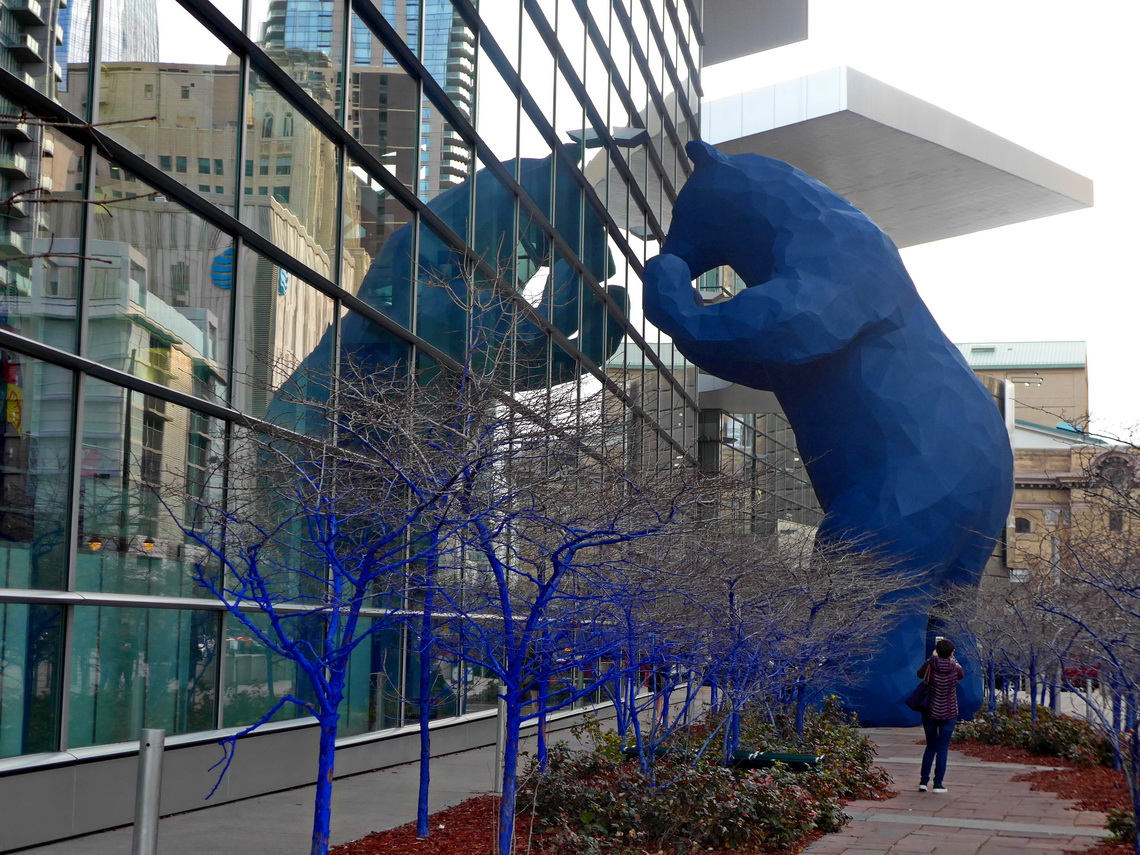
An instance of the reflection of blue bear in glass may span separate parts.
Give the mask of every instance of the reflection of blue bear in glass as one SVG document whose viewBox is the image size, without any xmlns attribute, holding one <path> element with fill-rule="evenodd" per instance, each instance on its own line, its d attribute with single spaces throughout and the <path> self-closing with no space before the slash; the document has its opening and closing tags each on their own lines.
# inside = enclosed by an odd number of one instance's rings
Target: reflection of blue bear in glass
<svg viewBox="0 0 1140 855">
<path fill-rule="evenodd" d="M 576 379 L 581 368 L 571 355 L 550 342 L 538 325 L 528 321 L 512 324 L 501 303 L 490 299 L 468 323 L 466 288 L 489 288 L 465 265 L 463 255 L 450 248 L 424 224 L 420 229 L 417 249 L 415 223 L 408 223 L 390 236 L 372 263 L 359 289 L 359 297 L 408 329 L 414 326 L 420 336 L 459 362 L 465 358 L 469 328 L 477 328 L 476 339 L 486 342 L 501 341 L 503 336 L 514 335 L 513 351 L 518 361 L 513 380 L 524 391 Z M 550 280 L 535 312 L 562 332 L 586 356 L 600 365 L 615 352 L 625 332 L 568 261 L 557 256 L 548 237 L 519 210 L 516 240 L 516 199 L 489 170 L 484 169 L 435 197 L 427 205 L 459 238 L 467 238 L 472 251 L 505 280 L 525 283 L 540 267 L 549 267 Z M 614 275 L 604 220 L 584 199 L 565 162 L 556 156 L 503 163 L 589 271 L 600 282 Z M 408 345 L 358 314 L 349 313 L 341 320 L 340 341 L 341 358 L 359 371 L 390 369 L 408 361 Z M 334 329 L 330 328 L 286 384 L 289 398 L 321 397 L 333 360 Z M 279 423 L 297 422 L 297 409 L 277 396 L 266 417 Z M 626 289 L 610 284 L 605 289 L 624 313 L 627 309 Z"/>
<path fill-rule="evenodd" d="M 1008 434 L 992 399 L 942 332 L 919 296 L 891 240 L 863 214 L 836 193 L 788 164 L 756 155 L 726 156 L 696 141 L 687 150 L 696 167 L 677 200 L 667 241 L 645 271 L 645 313 L 689 359 L 715 376 L 776 393 L 795 432 L 804 461 L 826 515 L 818 535 L 822 544 L 862 536 L 903 563 L 914 583 L 898 594 L 905 611 L 873 656 L 868 681 L 847 694 L 850 705 L 867 725 L 916 724 L 918 716 L 902 704 L 939 627 L 929 619 L 931 605 L 952 586 L 977 583 L 1010 508 L 1013 461 Z M 690 280 L 720 265 L 732 266 L 748 288 L 725 302 L 704 306 Z M 961 714 L 967 717 L 981 705 L 979 672 L 968 663 Z"/>
<path fill-rule="evenodd" d="M 515 238 L 515 197 L 487 170 L 483 170 L 433 199 L 427 206 L 461 238 L 467 237 L 475 254 L 507 280 L 515 275 L 522 284 L 540 267 L 549 266 L 551 281 L 536 311 L 570 338 L 590 358 L 601 363 L 616 350 L 624 332 L 620 324 L 607 321 L 605 304 L 591 293 L 567 260 L 554 257 L 550 239 L 520 211 L 517 242 Z M 462 256 L 449 248 L 425 226 L 421 227 L 418 246 L 419 274 L 414 290 L 412 278 L 413 230 L 410 224 L 393 233 L 369 269 L 360 290 L 360 297 L 402 324 L 410 326 L 415 290 L 418 335 L 458 359 L 463 358 L 468 317 L 463 291 L 471 285 L 472 274 L 464 269 Z M 566 165 L 557 157 L 519 160 L 517 180 L 597 280 L 604 281 L 613 273 L 604 221 L 584 200 Z M 525 388 L 545 385 L 548 360 L 556 383 L 576 378 L 579 369 L 570 355 L 557 348 L 547 355 L 547 338 L 535 324 L 526 324 L 518 331 L 520 364 L 530 373 L 522 381 Z M 369 338 L 350 317 L 342 333 L 343 350 L 360 358 L 359 347 L 368 345 Z M 507 320 L 500 308 L 480 315 L 483 335 L 506 334 Z M 626 306 L 625 288 L 612 285 L 606 290 L 623 310 Z M 513 175 L 517 163 L 503 164 Z"/>
</svg>

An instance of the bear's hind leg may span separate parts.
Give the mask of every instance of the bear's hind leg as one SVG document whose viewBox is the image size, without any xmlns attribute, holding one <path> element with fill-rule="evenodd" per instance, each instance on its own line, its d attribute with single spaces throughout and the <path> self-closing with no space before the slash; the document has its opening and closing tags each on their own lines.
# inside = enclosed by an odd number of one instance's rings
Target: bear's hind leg
<svg viewBox="0 0 1140 855">
<path fill-rule="evenodd" d="M 869 727 L 918 726 L 921 722 L 921 716 L 907 707 L 905 701 L 917 684 L 916 671 L 933 650 L 927 646 L 928 615 L 924 612 L 902 615 L 884 635 L 869 661 L 859 663 L 855 668 L 868 676 L 860 682 L 854 673 L 853 685 L 836 691 L 842 699 L 845 707 L 857 715 L 862 726 Z"/>
</svg>

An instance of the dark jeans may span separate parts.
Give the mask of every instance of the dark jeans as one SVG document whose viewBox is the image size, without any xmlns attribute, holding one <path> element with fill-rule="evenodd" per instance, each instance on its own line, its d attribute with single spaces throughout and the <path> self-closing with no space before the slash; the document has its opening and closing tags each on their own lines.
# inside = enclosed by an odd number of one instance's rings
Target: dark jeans
<svg viewBox="0 0 1140 855">
<path fill-rule="evenodd" d="M 928 783 L 932 762 L 934 766 L 933 786 L 937 788 L 943 786 L 949 746 L 956 721 L 933 719 L 923 715 L 923 724 L 927 743 L 924 752 L 921 766 L 920 783 Z"/>
</svg>

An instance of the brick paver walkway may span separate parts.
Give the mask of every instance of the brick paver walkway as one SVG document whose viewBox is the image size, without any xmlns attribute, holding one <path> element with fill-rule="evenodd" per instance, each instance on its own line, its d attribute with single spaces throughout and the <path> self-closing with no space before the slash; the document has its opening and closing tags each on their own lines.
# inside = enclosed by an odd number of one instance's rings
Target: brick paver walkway
<svg viewBox="0 0 1140 855">
<path fill-rule="evenodd" d="M 899 795 L 886 801 L 855 801 L 846 808 L 854 820 L 840 833 L 825 836 L 806 849 L 807 855 L 1016 855 L 1059 855 L 1066 850 L 1079 851 L 1094 845 L 1104 834 L 1102 813 L 1072 810 L 1073 802 L 1055 798 L 1052 794 L 1031 791 L 1028 783 L 1011 781 L 1014 776 L 1037 767 L 980 761 L 951 750 L 945 784 L 950 792 L 943 794 L 917 792 L 922 749 L 920 728 L 875 729 L 868 732 L 879 749 L 878 762 L 890 772 Z"/>
</svg>

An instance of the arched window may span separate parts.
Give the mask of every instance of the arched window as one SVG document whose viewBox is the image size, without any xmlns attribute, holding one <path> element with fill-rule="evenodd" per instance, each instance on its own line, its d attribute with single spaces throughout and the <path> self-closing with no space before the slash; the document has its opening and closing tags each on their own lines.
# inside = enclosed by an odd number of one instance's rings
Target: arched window
<svg viewBox="0 0 1140 855">
<path fill-rule="evenodd" d="M 272 137 L 273 133 L 274 117 L 272 113 L 266 112 L 263 117 L 261 137 L 266 138 Z"/>
<path fill-rule="evenodd" d="M 294 122 L 293 115 L 290 111 L 283 115 L 282 130 L 282 137 L 292 137 L 294 133 Z"/>
<path fill-rule="evenodd" d="M 1017 517 L 1015 520 L 1015 533 L 1020 534 L 1026 534 L 1032 531 L 1031 521 L 1029 519 L 1022 517 Z"/>
</svg>

